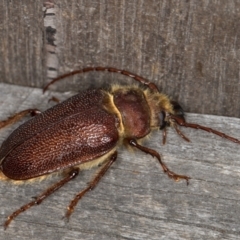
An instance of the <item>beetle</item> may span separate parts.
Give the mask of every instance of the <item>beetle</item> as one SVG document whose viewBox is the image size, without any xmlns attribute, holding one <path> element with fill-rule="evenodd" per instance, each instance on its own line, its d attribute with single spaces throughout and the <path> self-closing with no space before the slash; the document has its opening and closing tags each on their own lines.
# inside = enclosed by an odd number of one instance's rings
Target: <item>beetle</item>
<svg viewBox="0 0 240 240">
<path fill-rule="evenodd" d="M 62 79 L 76 74 L 94 71 L 106 71 L 125 75 L 141 83 L 145 88 L 133 86 L 113 86 L 109 91 L 101 89 L 90 89 L 82 92 L 62 102 L 43 112 L 36 109 L 28 109 L 18 113 L 4 121 L 0 122 L 0 128 L 16 122 L 30 113 L 32 118 L 13 131 L 3 143 L 0 149 L 0 170 L 5 177 L 16 181 L 33 179 L 56 172 L 68 170 L 68 174 L 60 181 L 51 186 L 32 201 L 19 208 L 8 217 L 4 224 L 5 230 L 14 218 L 31 207 L 39 204 L 51 194 L 76 177 L 81 169 L 88 168 L 102 164 L 100 170 L 84 190 L 78 193 L 70 203 L 65 216 L 68 220 L 78 202 L 86 193 L 94 188 L 116 160 L 118 146 L 123 144 L 140 150 L 156 158 L 159 162 L 163 170 L 168 176 L 176 181 L 184 179 L 188 184 L 190 177 L 178 174 L 170 170 L 162 160 L 159 153 L 138 143 L 139 139 L 146 137 L 153 129 L 159 129 L 163 131 L 163 143 L 165 143 L 167 134 L 166 129 L 172 126 L 184 140 L 190 141 L 180 130 L 178 126 L 193 128 L 210 132 L 240 145 L 240 140 L 210 128 L 193 123 L 189 123 L 185 120 L 183 108 L 176 102 L 172 101 L 164 94 L 160 92 L 155 84 L 137 75 L 127 71 L 108 67 L 90 67 L 74 71 L 53 79 L 43 90 L 45 92 L 51 84 Z"/>
</svg>

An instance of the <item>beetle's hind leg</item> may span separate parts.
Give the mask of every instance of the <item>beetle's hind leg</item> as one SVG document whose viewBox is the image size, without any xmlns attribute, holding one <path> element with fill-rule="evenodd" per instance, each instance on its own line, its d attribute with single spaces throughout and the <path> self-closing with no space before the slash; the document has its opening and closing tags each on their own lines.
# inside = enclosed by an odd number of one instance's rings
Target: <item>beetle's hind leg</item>
<svg viewBox="0 0 240 240">
<path fill-rule="evenodd" d="M 164 172 L 168 174 L 168 176 L 176 181 L 179 181 L 181 179 L 185 179 L 188 185 L 190 177 L 184 175 L 180 175 L 175 173 L 168 169 L 164 162 L 162 162 L 161 158 L 159 154 L 159 153 L 154 150 L 143 146 L 137 143 L 138 142 L 134 139 L 127 139 L 125 140 L 129 143 L 128 144 L 139 149 L 140 150 L 157 158 L 162 167 Z"/>
<path fill-rule="evenodd" d="M 24 117 L 28 115 L 33 116 L 37 115 L 41 113 L 42 112 L 37 109 L 28 109 L 24 110 L 20 112 L 19 112 L 5 120 L 1 121 L 0 122 L 0 129 L 5 127 L 9 125 L 11 125 L 22 119 Z"/>
<path fill-rule="evenodd" d="M 94 189 L 101 179 L 105 174 L 107 171 L 116 160 L 117 158 L 117 152 L 115 151 L 110 157 L 110 158 L 102 167 L 98 173 L 88 185 L 86 188 L 76 195 L 72 201 L 70 203 L 67 209 L 67 211 L 65 216 L 68 220 L 74 209 L 80 199 L 89 191 Z"/>
<path fill-rule="evenodd" d="M 75 168 L 71 170 L 65 178 L 60 181 L 56 183 L 50 187 L 48 189 L 38 196 L 34 198 L 34 200 L 24 205 L 20 208 L 14 212 L 10 215 L 8 217 L 4 224 L 4 228 L 5 230 L 14 218 L 15 218 L 21 213 L 25 211 L 31 207 L 35 205 L 39 205 L 43 200 L 56 191 L 60 188 L 65 184 L 76 177 L 77 176 L 79 172 L 79 168 Z"/>
</svg>

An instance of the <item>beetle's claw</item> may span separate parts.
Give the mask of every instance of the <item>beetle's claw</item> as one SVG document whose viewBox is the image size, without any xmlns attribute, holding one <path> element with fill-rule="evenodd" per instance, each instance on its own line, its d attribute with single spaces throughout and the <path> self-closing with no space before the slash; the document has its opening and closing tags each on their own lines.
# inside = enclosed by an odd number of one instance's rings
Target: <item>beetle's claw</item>
<svg viewBox="0 0 240 240">
<path fill-rule="evenodd" d="M 67 211 L 64 217 L 62 218 L 65 219 L 68 223 L 70 218 L 70 217 L 73 211 L 74 210 L 68 207 L 67 210 Z"/>
<path fill-rule="evenodd" d="M 7 229 L 12 219 L 10 218 L 8 218 L 4 223 L 3 226 L 5 231 Z"/>
<path fill-rule="evenodd" d="M 189 181 L 191 178 L 187 176 L 183 175 L 179 175 L 171 171 L 168 171 L 167 173 L 169 177 L 173 179 L 177 182 L 181 180 L 181 179 L 185 179 L 187 184 L 188 185 L 189 185 Z"/>
</svg>

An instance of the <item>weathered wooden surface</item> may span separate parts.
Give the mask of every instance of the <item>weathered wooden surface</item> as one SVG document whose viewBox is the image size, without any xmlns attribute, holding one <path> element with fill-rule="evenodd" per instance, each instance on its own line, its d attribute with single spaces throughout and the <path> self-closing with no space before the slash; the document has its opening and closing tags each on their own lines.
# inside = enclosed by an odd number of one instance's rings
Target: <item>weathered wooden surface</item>
<svg viewBox="0 0 240 240">
<path fill-rule="evenodd" d="M 175 99 L 180 101 L 184 108 L 190 112 L 240 117 L 240 78 L 239 74 L 240 58 L 240 31 L 239 24 L 240 4 L 239 0 L 225 1 L 221 0 L 213 1 L 204 0 L 200 1 L 164 0 L 137 1 L 133 0 L 121 1 L 58 0 L 40 1 L 16 1 L 3 0 L 0 4 L 0 81 L 22 85 L 42 87 L 46 81 L 46 73 L 50 76 L 86 66 L 106 65 L 128 70 L 141 75 L 157 83 L 164 91 Z M 116 76 L 86 74 L 85 79 L 93 85 L 101 85 L 106 79 L 110 82 Z M 42 11 L 43 2 L 46 8 Z M 70 89 L 64 84 L 64 88 Z M 48 68 L 44 68 L 46 63 Z"/>
<path fill-rule="evenodd" d="M 43 18 L 42 5 L 41 1 L 30 0 L 26 1 L 20 1 L 14 0 L 12 1 L 4 0 L 0 2 L 0 81 L 5 82 L 30 86 L 38 86 L 40 82 L 45 81 L 45 56 L 44 43 L 43 39 L 44 35 Z"/>
<path fill-rule="evenodd" d="M 40 206 L 34 207 L 17 217 L 6 231 L 0 228 L 0 239 L 105 239 L 157 239 L 240 239 L 240 158 L 240 146 L 216 136 L 196 130 L 184 129 L 184 133 L 191 139 L 191 144 L 184 141 L 170 129 L 166 146 L 161 145 L 162 134 L 158 132 L 153 134 L 145 145 L 158 150 L 169 167 L 176 172 L 192 176 L 189 186 L 184 182 L 175 183 L 163 173 L 157 161 L 151 157 L 138 151 L 130 152 L 125 149 L 121 149 L 118 160 L 112 167 L 98 186 L 81 200 L 68 223 L 62 219 L 67 206 L 74 195 L 82 189 L 91 178 L 96 169 L 81 172 L 77 179 L 69 183 L 47 199 Z M 1 121 L 16 112 L 30 107 L 44 110 L 55 103 L 47 103 L 51 95 L 59 96 L 63 99 L 71 94 L 60 95 L 56 93 L 47 93 L 43 95 L 41 89 L 25 88 L 0 83 L 0 115 Z M 2 224 L 8 215 L 52 184 L 62 176 L 54 176 L 43 181 L 32 184 L 14 185 L 9 182 L 1 182 L 0 187 L 1 204 L 0 219 Z M 196 114 L 187 114 L 187 120 L 209 126 L 239 138 L 240 134 L 240 119 Z M 16 126 L 0 130 L 0 143 L 1 143 Z"/>
</svg>

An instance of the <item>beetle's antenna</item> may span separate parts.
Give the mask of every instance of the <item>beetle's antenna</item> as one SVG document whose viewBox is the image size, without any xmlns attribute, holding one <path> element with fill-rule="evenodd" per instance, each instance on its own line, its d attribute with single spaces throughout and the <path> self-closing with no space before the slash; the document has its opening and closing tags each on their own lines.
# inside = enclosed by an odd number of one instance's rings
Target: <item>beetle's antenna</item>
<svg viewBox="0 0 240 240">
<path fill-rule="evenodd" d="M 154 83 L 150 82 L 146 79 L 140 76 L 135 74 L 128 71 L 123 70 L 115 68 L 107 67 L 87 67 L 89 68 L 85 68 L 73 71 L 62 75 L 56 78 L 55 78 L 46 85 L 43 89 L 43 93 L 47 90 L 49 86 L 58 81 L 67 77 L 72 76 L 78 74 L 94 71 L 105 71 L 110 72 L 117 73 L 130 77 L 146 86 L 152 90 L 155 91 L 159 92 L 158 88 L 157 87 Z"/>
<path fill-rule="evenodd" d="M 240 144 L 240 140 L 237 139 L 225 134 L 221 132 L 208 127 L 203 126 L 198 124 L 193 123 L 189 123 L 187 122 L 183 119 L 177 116 L 171 115 L 170 118 L 175 121 L 178 125 L 191 128 L 198 129 L 208 132 L 212 133 L 226 139 L 235 143 Z"/>
</svg>

